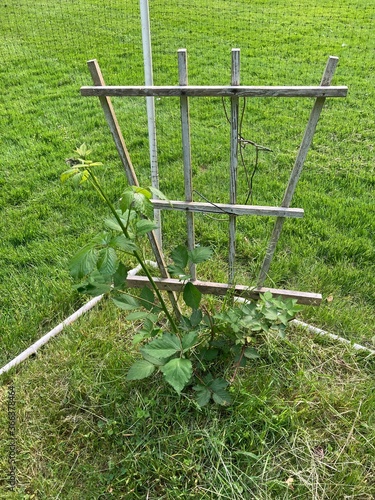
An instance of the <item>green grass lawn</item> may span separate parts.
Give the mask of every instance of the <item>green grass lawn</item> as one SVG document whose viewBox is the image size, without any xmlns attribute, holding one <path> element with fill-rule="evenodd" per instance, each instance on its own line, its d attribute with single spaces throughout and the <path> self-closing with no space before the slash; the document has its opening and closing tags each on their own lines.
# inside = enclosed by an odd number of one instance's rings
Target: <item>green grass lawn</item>
<svg viewBox="0 0 375 500">
<path fill-rule="evenodd" d="M 340 345 L 315 340 L 296 330 L 285 344 L 269 339 L 263 347 L 263 357 L 233 386 L 234 405 L 229 409 L 197 409 L 186 396 L 179 399 L 156 381 L 153 388 L 124 382 L 124 375 L 132 360 L 131 343 L 132 327 L 105 302 L 12 374 L 16 388 L 19 425 L 17 462 L 19 487 L 16 493 L 7 493 L 6 392 L 7 376 L 1 388 L 0 415 L 2 431 L 0 489 L 13 498 L 374 498 L 374 429 L 373 364 Z M 323 305 L 304 309 L 299 318 L 374 349 L 375 272 L 374 163 L 375 100 L 373 27 L 375 7 L 364 2 L 314 2 L 302 17 L 300 2 L 253 2 L 250 10 L 244 2 L 235 2 L 239 13 L 236 23 L 227 2 L 205 1 L 194 7 L 178 1 L 179 14 L 161 1 L 151 2 L 154 43 L 155 84 L 177 84 L 177 48 L 188 48 L 190 84 L 225 84 L 230 82 L 230 48 L 241 47 L 241 83 L 249 85 L 318 85 L 329 54 L 341 57 L 333 84 L 349 86 L 347 99 L 328 99 L 292 205 L 306 210 L 304 219 L 286 221 L 266 285 L 322 293 Z M 69 257 L 99 229 L 106 212 L 91 189 L 74 189 L 58 180 L 72 151 L 84 141 L 93 148 L 93 158 L 106 164 L 100 175 L 114 200 L 121 195 L 125 179 L 98 101 L 78 95 L 80 86 L 91 84 L 85 60 L 98 57 L 108 84 L 139 84 L 143 82 L 138 10 L 133 3 L 116 1 L 106 10 L 101 2 L 57 2 L 45 9 L 40 1 L 8 2 L 0 6 L 0 53 L 2 60 L 0 74 L 0 213 L 0 366 L 4 364 L 78 308 L 86 300 L 74 292 L 68 270 Z M 242 129 L 244 136 L 273 150 L 262 155 L 254 181 L 253 204 L 279 205 L 313 103 L 310 99 L 247 100 Z M 194 189 L 213 202 L 228 202 L 229 129 L 221 101 L 216 99 L 191 100 Z M 183 196 L 179 102 L 174 99 L 156 100 L 161 189 L 173 200 Z M 149 184 L 147 125 L 143 100 L 126 98 L 113 100 L 135 168 L 143 184 Z M 257 276 L 273 221 L 266 218 L 239 218 L 237 282 L 252 285 Z M 214 248 L 215 258 L 202 277 L 215 281 L 225 281 L 227 265 L 227 221 L 200 216 L 196 218 L 197 242 Z M 164 244 L 167 253 L 186 238 L 183 216 L 169 213 L 164 215 Z M 245 173 L 239 168 L 239 202 L 246 198 Z M 254 151 L 247 148 L 244 154 L 249 170 L 254 163 Z M 206 8 L 216 7 L 208 17 Z"/>
</svg>

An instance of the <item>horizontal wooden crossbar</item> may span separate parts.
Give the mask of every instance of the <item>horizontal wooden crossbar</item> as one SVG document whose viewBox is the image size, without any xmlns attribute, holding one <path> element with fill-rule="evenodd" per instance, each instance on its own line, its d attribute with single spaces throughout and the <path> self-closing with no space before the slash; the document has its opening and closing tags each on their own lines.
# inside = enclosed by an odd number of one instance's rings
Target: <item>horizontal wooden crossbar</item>
<svg viewBox="0 0 375 500">
<path fill-rule="evenodd" d="M 216 213 L 220 214 L 243 215 L 274 216 L 279 217 L 302 218 L 304 215 L 304 210 L 299 208 L 270 207 L 266 206 L 236 205 L 231 204 L 190 202 L 176 201 L 150 200 L 156 209 L 171 210 L 176 210 L 188 212 Z"/>
<path fill-rule="evenodd" d="M 207 97 L 310 97 L 314 98 L 323 97 L 346 97 L 348 89 L 346 86 L 83 86 L 80 90 L 82 96 L 105 96 L 109 97 L 124 96 L 147 96 L 170 97 L 176 96 Z"/>
<path fill-rule="evenodd" d="M 204 294 L 210 294 L 223 296 L 232 291 L 235 296 L 239 296 L 248 299 L 258 299 L 259 295 L 269 291 L 275 296 L 279 296 L 287 299 L 288 298 L 296 299 L 299 304 L 312 305 L 319 305 L 322 300 L 322 295 L 320 294 L 269 288 L 262 287 L 258 288 L 252 288 L 241 285 L 232 286 L 228 284 L 209 282 L 196 281 L 191 282 Z M 178 279 L 166 278 L 154 278 L 155 283 L 160 290 L 178 292 L 182 290 L 184 283 Z M 145 286 L 152 287 L 147 277 L 141 276 L 127 277 L 127 285 L 132 288 L 142 288 Z"/>
</svg>

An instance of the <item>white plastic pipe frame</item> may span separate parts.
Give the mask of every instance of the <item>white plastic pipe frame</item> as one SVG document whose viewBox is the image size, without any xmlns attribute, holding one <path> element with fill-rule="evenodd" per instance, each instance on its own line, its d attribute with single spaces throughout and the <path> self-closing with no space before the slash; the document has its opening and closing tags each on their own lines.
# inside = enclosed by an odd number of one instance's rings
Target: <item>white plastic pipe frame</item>
<svg viewBox="0 0 375 500">
<path fill-rule="evenodd" d="M 84 314 L 94 307 L 103 297 L 103 294 L 92 299 L 70 316 L 58 325 L 52 330 L 46 334 L 24 351 L 0 369 L 0 375 L 7 372 L 12 368 L 16 366 L 37 352 L 37 350 L 48 342 L 52 338 L 62 331 L 65 327 L 71 324 Z M 134 276 L 141 270 L 141 266 L 139 265 L 128 272 L 128 276 Z M 146 261 L 147 264 L 152 267 L 157 268 L 157 263 L 150 261 Z"/>
<path fill-rule="evenodd" d="M 63 330 L 65 326 L 72 324 L 77 319 L 92 308 L 102 299 L 103 295 L 101 295 L 91 300 L 49 332 L 7 364 L 0 369 L 0 375 L 7 372 L 12 368 L 16 366 L 36 352 L 38 349 Z M 290 322 L 295 325 L 303 328 L 312 333 L 323 336 L 326 336 L 332 339 L 349 345 L 356 350 L 366 351 L 371 355 L 375 355 L 375 351 L 369 348 L 356 343 L 353 343 L 346 339 L 337 335 L 333 334 L 298 320 L 295 319 Z M 141 267 L 139 264 L 137 267 L 129 271 L 128 275 L 135 276 L 140 271 Z M 156 263 L 151 261 L 147 261 L 147 264 L 154 268 L 158 267 Z M 237 297 L 235 301 L 244 302 L 245 300 Z"/>
</svg>

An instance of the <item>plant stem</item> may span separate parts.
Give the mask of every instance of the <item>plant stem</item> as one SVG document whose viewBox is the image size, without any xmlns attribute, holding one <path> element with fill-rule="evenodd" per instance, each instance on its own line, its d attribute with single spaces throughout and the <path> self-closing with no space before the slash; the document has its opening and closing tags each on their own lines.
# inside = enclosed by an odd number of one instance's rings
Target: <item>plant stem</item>
<svg viewBox="0 0 375 500">
<path fill-rule="evenodd" d="M 170 323 L 175 334 L 178 330 L 175 322 L 168 310 L 164 300 L 152 276 L 142 258 L 137 251 L 134 251 L 133 254 L 141 266 L 142 269 L 145 273 L 160 302 L 162 308 L 167 318 Z M 101 187 L 95 176 L 88 170 L 92 181 L 94 186 L 98 191 L 101 195 L 107 204 L 126 238 L 130 239 L 127 229 L 124 225 L 115 208 Z M 130 207 L 129 210 L 130 213 Z"/>
</svg>

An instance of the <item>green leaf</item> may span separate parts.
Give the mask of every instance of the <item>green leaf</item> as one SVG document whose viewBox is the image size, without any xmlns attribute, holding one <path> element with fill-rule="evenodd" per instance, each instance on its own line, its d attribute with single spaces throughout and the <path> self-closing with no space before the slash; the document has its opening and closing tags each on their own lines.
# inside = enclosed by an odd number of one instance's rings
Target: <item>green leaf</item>
<svg viewBox="0 0 375 500">
<path fill-rule="evenodd" d="M 125 286 L 126 284 L 126 280 L 128 272 L 128 270 L 125 265 L 121 262 L 120 262 L 115 273 L 113 277 L 114 287 L 117 288 L 121 288 Z"/>
<path fill-rule="evenodd" d="M 190 332 L 188 333 L 182 337 L 181 341 L 183 349 L 183 352 L 185 352 L 192 347 L 197 343 L 198 335 L 196 332 Z"/>
<path fill-rule="evenodd" d="M 167 362 L 164 366 L 163 365 L 160 369 L 163 373 L 166 380 L 175 390 L 179 395 L 182 390 L 187 384 L 191 378 L 193 372 L 191 360 L 180 358 L 175 358 Z"/>
<path fill-rule="evenodd" d="M 202 315 L 202 311 L 199 309 L 194 309 L 189 319 L 193 328 L 197 326 L 201 323 L 203 317 Z"/>
<path fill-rule="evenodd" d="M 104 246 L 108 245 L 112 237 L 110 233 L 106 231 L 102 231 L 93 237 L 92 242 L 93 243 Z"/>
<path fill-rule="evenodd" d="M 189 252 L 189 257 L 192 263 L 198 264 L 206 261 L 210 259 L 212 255 L 212 249 L 208 247 L 197 247 L 193 250 Z"/>
<path fill-rule="evenodd" d="M 266 301 L 272 300 L 273 296 L 271 292 L 268 291 L 266 292 L 265 293 L 260 295 L 261 298 Z"/>
<path fill-rule="evenodd" d="M 122 294 L 121 295 L 121 296 L 112 297 L 112 301 L 114 302 L 116 306 L 123 310 L 132 310 L 137 309 L 141 306 L 137 299 L 128 295 Z"/>
<path fill-rule="evenodd" d="M 80 157 L 84 158 L 90 154 L 91 152 L 92 151 L 88 149 L 85 143 L 83 143 L 80 147 L 75 150 L 75 151 Z"/>
<path fill-rule="evenodd" d="M 113 230 L 122 232 L 122 229 L 117 220 L 114 216 L 107 218 L 104 220 L 104 224 L 109 228 Z M 120 219 L 124 226 L 126 226 L 127 222 L 127 218 L 118 210 L 116 210 L 117 213 Z"/>
<path fill-rule="evenodd" d="M 192 388 L 197 392 L 197 399 L 196 397 L 197 402 L 200 407 L 207 405 L 211 398 L 211 391 L 205 386 L 201 385 L 197 385 Z"/>
<path fill-rule="evenodd" d="M 96 266 L 98 255 L 96 250 L 92 244 L 88 244 L 78 251 L 73 257 L 70 262 L 69 267 L 70 272 L 74 278 L 79 279 L 89 274 Z"/>
<path fill-rule="evenodd" d="M 179 274 L 184 274 L 184 270 L 188 263 L 188 252 L 186 247 L 182 245 L 180 245 L 174 249 L 171 253 L 171 257 L 176 266 L 177 267 L 183 270 L 183 272 Z"/>
<path fill-rule="evenodd" d="M 202 294 L 201 293 L 198 289 L 193 283 L 189 282 L 185 285 L 183 292 L 183 299 L 185 303 L 187 306 L 192 308 L 193 309 L 198 309 L 201 299 Z"/>
<path fill-rule="evenodd" d="M 148 354 L 159 359 L 164 359 L 174 355 L 175 354 L 181 352 L 182 347 L 179 338 L 175 335 L 168 333 L 164 333 L 161 338 L 157 338 L 143 348 L 140 352 Z"/>
<path fill-rule="evenodd" d="M 218 378 L 218 379 L 213 380 L 213 381 L 209 386 L 209 387 L 213 393 L 213 398 L 216 403 L 222 405 L 226 406 L 230 404 L 231 402 L 231 398 L 229 393 L 225 390 L 228 385 L 228 382 L 223 379 Z"/>
<path fill-rule="evenodd" d="M 255 348 L 247 347 L 244 351 L 244 356 L 249 359 L 256 359 L 260 358 L 260 356 L 258 352 Z"/>
<path fill-rule="evenodd" d="M 153 356 L 142 350 L 144 349 L 140 349 L 140 353 L 141 351 L 143 358 L 156 366 L 162 366 L 164 365 L 166 360 L 165 358 L 160 359 Z"/>
<path fill-rule="evenodd" d="M 112 276 L 116 272 L 118 265 L 118 261 L 116 251 L 110 247 L 106 247 L 100 251 L 98 256 L 97 267 L 100 273 L 106 275 Z"/>
<path fill-rule="evenodd" d="M 169 201 L 169 200 L 161 191 L 156 188 L 152 186 L 149 186 L 148 189 L 155 197 L 161 200 Z"/>
<path fill-rule="evenodd" d="M 155 299 L 154 294 L 152 290 L 151 290 L 147 287 L 143 287 L 140 296 L 140 301 L 143 307 L 149 311 L 153 310 Z"/>
<path fill-rule="evenodd" d="M 123 192 L 120 203 L 121 212 L 125 212 L 130 209 L 134 200 L 134 191 L 130 188 Z"/>
<path fill-rule="evenodd" d="M 142 236 L 155 229 L 157 229 L 158 225 L 154 223 L 154 222 L 147 219 L 141 219 L 143 220 L 139 220 L 136 224 L 136 232 L 137 236 Z"/>
<path fill-rule="evenodd" d="M 110 245 L 123 251 L 126 253 L 133 255 L 134 252 L 138 250 L 138 248 L 134 241 L 130 239 L 125 237 L 125 235 L 121 234 L 111 239 L 110 244 Z"/>
<path fill-rule="evenodd" d="M 168 265 L 168 270 L 171 275 L 179 277 L 180 280 L 190 279 L 191 276 L 188 273 L 187 275 L 185 269 L 180 267 L 176 265 Z"/>
<path fill-rule="evenodd" d="M 155 369 L 155 365 L 145 360 L 138 360 L 131 366 L 126 376 L 126 380 L 140 380 L 148 377 L 153 373 Z"/>
<path fill-rule="evenodd" d="M 148 317 L 149 313 L 146 311 L 137 311 L 130 313 L 126 318 L 127 321 L 134 321 L 143 319 L 147 317 Z"/>
<path fill-rule="evenodd" d="M 61 174 L 60 179 L 62 183 L 66 182 L 68 179 L 80 172 L 80 171 L 78 168 L 74 167 L 67 170 Z"/>
</svg>

